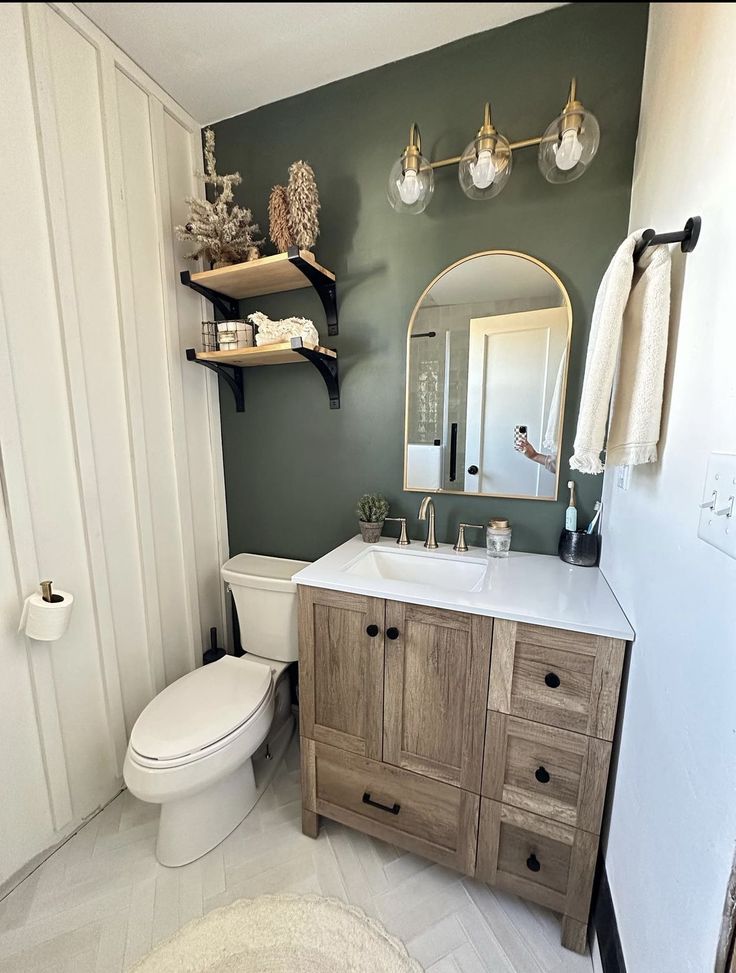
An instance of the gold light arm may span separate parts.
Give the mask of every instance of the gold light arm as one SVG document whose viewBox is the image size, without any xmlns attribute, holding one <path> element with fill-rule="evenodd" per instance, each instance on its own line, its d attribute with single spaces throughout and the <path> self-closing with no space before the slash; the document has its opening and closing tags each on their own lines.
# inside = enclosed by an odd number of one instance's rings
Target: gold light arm
<svg viewBox="0 0 736 973">
<path fill-rule="evenodd" d="M 568 127 L 578 127 L 580 123 L 580 116 L 575 112 L 583 109 L 582 103 L 577 100 L 577 79 L 573 77 L 570 83 L 567 101 L 563 110 L 563 114 L 570 113 L 566 119 Z M 557 141 L 557 136 L 538 136 L 511 142 L 509 146 L 511 150 L 523 149 L 537 146 L 546 141 Z M 430 162 L 429 164 L 432 169 L 436 169 L 459 164 L 463 156 L 457 156 Z M 478 132 L 479 136 L 490 130 L 494 130 L 491 122 L 490 111 L 490 105 L 487 101 L 484 108 L 484 127 Z"/>
</svg>

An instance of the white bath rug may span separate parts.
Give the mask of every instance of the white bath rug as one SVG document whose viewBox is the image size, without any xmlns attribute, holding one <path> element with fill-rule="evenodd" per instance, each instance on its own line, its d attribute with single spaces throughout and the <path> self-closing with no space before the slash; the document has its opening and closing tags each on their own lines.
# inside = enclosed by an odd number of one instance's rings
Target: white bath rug
<svg viewBox="0 0 736 973">
<path fill-rule="evenodd" d="M 236 901 L 186 925 L 171 939 L 159 946 L 134 968 L 135 973 L 422 973 L 422 967 L 409 956 L 404 945 L 388 933 L 380 923 L 368 917 L 360 910 L 336 900 L 316 896 L 271 895 Z"/>
</svg>

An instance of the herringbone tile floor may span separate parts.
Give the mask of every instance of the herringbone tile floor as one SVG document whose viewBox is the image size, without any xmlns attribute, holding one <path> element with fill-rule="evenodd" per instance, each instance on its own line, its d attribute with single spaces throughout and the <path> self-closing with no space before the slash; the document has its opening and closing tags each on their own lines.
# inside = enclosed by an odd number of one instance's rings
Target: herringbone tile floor
<svg viewBox="0 0 736 973">
<path fill-rule="evenodd" d="M 552 914 L 417 857 L 333 823 L 325 823 L 317 841 L 301 836 L 298 746 L 295 739 L 274 780 L 254 810 L 229 838 L 200 861 L 176 870 L 158 865 L 154 855 L 158 808 L 141 803 L 125 791 L 0 903 L 0 973 L 118 973 L 129 968 L 157 943 L 173 934 L 183 924 L 237 898 L 286 891 L 323 894 L 349 901 L 383 922 L 431 973 L 592 973 L 591 960 L 562 949 L 559 943 L 559 922 Z"/>
</svg>

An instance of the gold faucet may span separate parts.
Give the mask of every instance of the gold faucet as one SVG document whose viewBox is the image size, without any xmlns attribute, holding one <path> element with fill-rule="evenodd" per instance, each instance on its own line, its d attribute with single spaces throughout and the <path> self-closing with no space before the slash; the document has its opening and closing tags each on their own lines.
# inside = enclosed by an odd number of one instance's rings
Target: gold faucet
<svg viewBox="0 0 736 973">
<path fill-rule="evenodd" d="M 435 507 L 431 496 L 425 496 L 421 502 L 418 517 L 420 521 L 428 520 L 427 536 L 423 547 L 430 549 L 438 549 L 435 533 Z"/>
</svg>

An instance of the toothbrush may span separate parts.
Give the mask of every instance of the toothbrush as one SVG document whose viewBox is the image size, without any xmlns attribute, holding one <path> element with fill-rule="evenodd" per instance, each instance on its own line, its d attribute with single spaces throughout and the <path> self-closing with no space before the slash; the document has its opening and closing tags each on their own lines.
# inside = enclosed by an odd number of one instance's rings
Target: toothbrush
<svg viewBox="0 0 736 973">
<path fill-rule="evenodd" d="M 592 534 L 596 526 L 600 516 L 602 505 L 602 501 L 596 501 L 594 505 L 594 510 L 595 514 L 589 525 L 587 529 L 587 534 Z"/>
<path fill-rule="evenodd" d="M 570 498 L 568 507 L 566 511 L 565 520 L 565 528 L 569 531 L 577 531 L 577 511 L 575 503 L 575 486 L 574 481 L 570 480 L 567 485 L 570 490 Z"/>
</svg>

